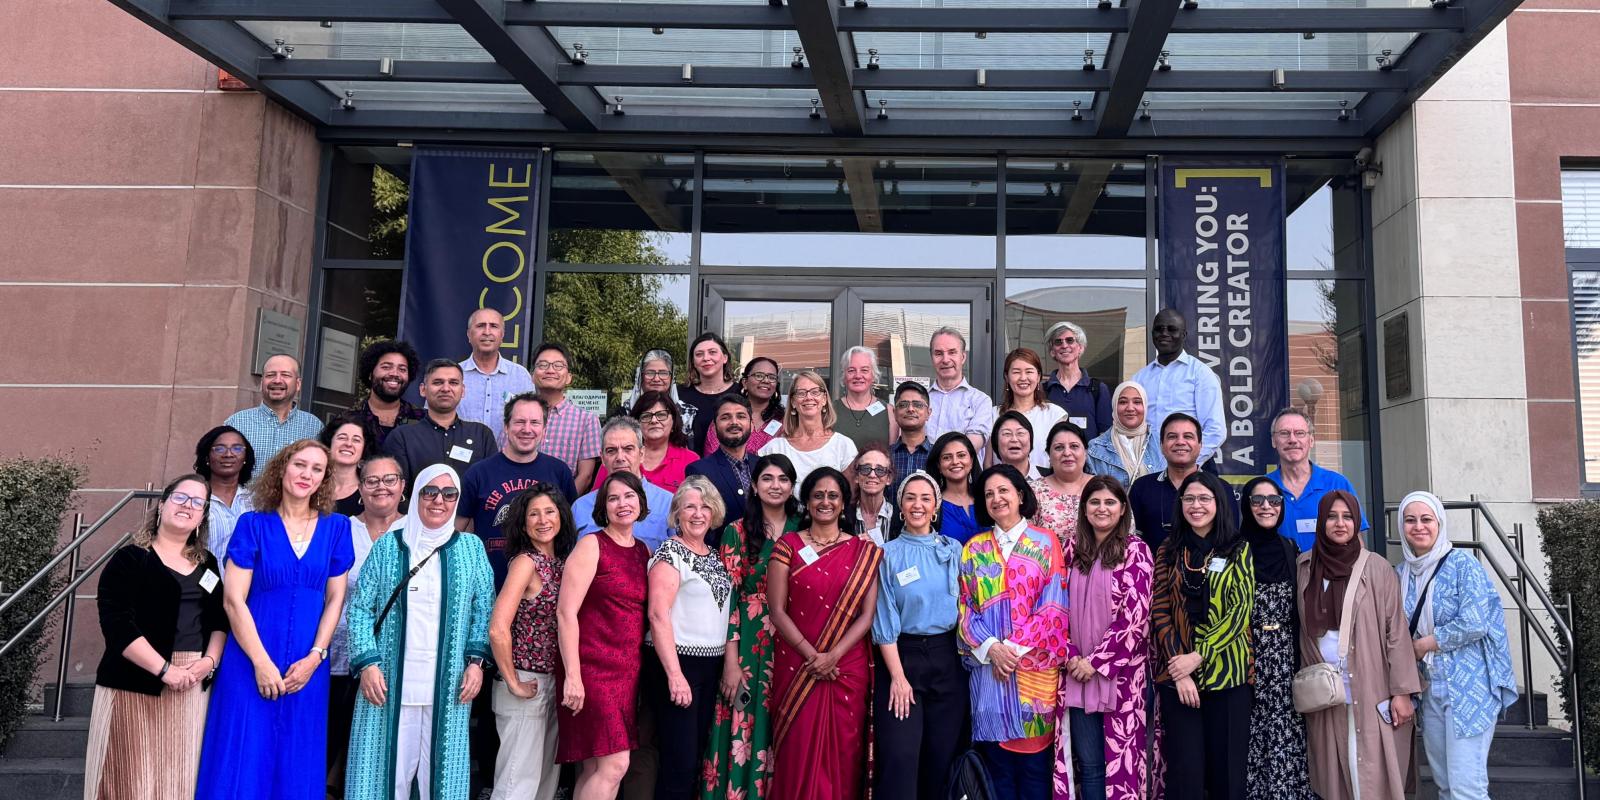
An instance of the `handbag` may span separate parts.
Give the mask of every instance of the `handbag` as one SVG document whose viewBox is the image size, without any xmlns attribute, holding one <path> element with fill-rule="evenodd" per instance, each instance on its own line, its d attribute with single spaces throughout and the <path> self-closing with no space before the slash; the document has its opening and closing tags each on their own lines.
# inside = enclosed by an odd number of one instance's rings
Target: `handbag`
<svg viewBox="0 0 1600 800">
<path fill-rule="evenodd" d="M 1342 676 L 1349 648 L 1350 631 L 1356 586 L 1370 552 L 1363 550 L 1352 570 L 1353 583 L 1347 587 L 1342 605 L 1338 635 L 1338 665 L 1321 662 L 1300 669 L 1294 676 L 1292 682 L 1292 697 L 1295 710 L 1303 715 L 1346 704 L 1346 695 Z"/>
</svg>

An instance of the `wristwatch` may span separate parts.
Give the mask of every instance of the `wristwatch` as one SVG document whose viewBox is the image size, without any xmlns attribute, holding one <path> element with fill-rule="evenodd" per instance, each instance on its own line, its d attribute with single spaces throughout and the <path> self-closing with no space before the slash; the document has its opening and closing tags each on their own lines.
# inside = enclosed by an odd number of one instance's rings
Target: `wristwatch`
<svg viewBox="0 0 1600 800">
<path fill-rule="evenodd" d="M 485 661 L 482 657 L 474 655 L 466 657 L 466 664 L 479 666 L 480 668 L 484 665 Z"/>
<path fill-rule="evenodd" d="M 328 650 L 324 648 L 314 646 L 310 648 L 311 652 L 318 654 L 321 661 L 326 661 L 329 654 Z"/>
</svg>

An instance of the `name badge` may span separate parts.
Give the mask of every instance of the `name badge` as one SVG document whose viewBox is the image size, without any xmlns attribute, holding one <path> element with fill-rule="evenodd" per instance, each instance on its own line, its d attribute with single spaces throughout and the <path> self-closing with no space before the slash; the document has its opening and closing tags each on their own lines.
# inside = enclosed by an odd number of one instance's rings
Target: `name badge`
<svg viewBox="0 0 1600 800">
<path fill-rule="evenodd" d="M 1296 521 L 1296 529 L 1298 533 L 1307 534 L 1314 534 L 1316 527 L 1316 520 L 1312 518 L 1303 518 Z"/>
<path fill-rule="evenodd" d="M 881 548 L 884 546 L 884 540 L 879 530 L 875 528 L 866 532 L 866 536 L 876 545 Z"/>
<path fill-rule="evenodd" d="M 886 410 L 886 406 L 880 401 L 875 401 L 865 409 L 869 415 L 874 416 L 881 414 Z"/>
<path fill-rule="evenodd" d="M 1226 566 L 1226 562 L 1223 558 L 1215 557 L 1210 560 L 1208 567 L 1209 571 L 1216 573 L 1222 572 Z"/>
<path fill-rule="evenodd" d="M 799 554 L 805 565 L 809 565 L 818 560 L 820 556 L 811 545 L 806 545 L 800 549 Z"/>
<path fill-rule="evenodd" d="M 781 420 L 772 420 L 763 429 L 766 434 L 770 436 L 775 436 L 782 430 Z"/>
<path fill-rule="evenodd" d="M 1069 416 L 1068 419 L 1071 423 L 1081 428 L 1088 428 L 1088 418 L 1081 416 Z"/>
<path fill-rule="evenodd" d="M 449 458 L 463 462 L 470 462 L 473 455 L 472 451 L 468 448 L 459 445 L 452 446 L 449 452 Z"/>
<path fill-rule="evenodd" d="M 905 586 L 921 579 L 919 568 L 914 565 L 904 570 L 896 573 L 896 578 L 900 586 Z"/>
<path fill-rule="evenodd" d="M 201 587 L 205 592 L 209 593 L 213 591 L 220 581 L 220 577 L 215 573 L 208 569 L 203 574 L 199 581 Z"/>
</svg>

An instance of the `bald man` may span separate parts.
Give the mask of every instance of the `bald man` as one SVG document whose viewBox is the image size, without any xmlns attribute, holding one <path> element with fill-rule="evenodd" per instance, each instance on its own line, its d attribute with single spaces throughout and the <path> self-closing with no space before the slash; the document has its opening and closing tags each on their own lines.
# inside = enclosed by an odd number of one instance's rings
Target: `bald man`
<svg viewBox="0 0 1600 800">
<path fill-rule="evenodd" d="M 460 362 L 464 378 L 464 395 L 457 409 L 460 417 L 487 425 L 495 435 L 496 442 L 501 446 L 505 444 L 503 410 L 509 398 L 535 389 L 530 373 L 521 365 L 501 356 L 505 330 L 504 317 L 494 309 L 484 308 L 476 311 L 469 317 L 467 335 L 472 351 L 471 357 Z"/>
<path fill-rule="evenodd" d="M 302 439 L 316 437 L 323 426 L 316 416 L 297 408 L 297 398 L 301 389 L 301 369 L 299 361 L 290 355 L 278 354 L 270 357 L 263 364 L 259 386 L 262 402 L 257 406 L 241 410 L 228 417 L 224 423 L 239 430 L 251 445 L 259 473 L 270 459 L 287 445 Z"/>
</svg>

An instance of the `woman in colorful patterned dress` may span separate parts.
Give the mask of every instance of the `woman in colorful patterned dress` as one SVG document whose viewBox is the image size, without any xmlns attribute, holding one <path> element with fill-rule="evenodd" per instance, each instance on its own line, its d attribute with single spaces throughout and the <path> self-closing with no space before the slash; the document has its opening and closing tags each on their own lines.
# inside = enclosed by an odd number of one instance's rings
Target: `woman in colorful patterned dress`
<svg viewBox="0 0 1600 800">
<path fill-rule="evenodd" d="M 998 800 L 1036 800 L 1051 793 L 1052 746 L 1055 742 L 1060 671 L 1067 655 L 1067 594 L 1062 552 L 1054 534 L 1031 525 L 1028 520 L 1037 510 L 1036 501 L 1022 474 L 1007 464 L 986 468 L 979 481 L 984 497 L 979 512 L 986 529 L 971 538 L 964 547 L 960 573 L 959 643 L 969 674 L 972 708 L 973 739 L 988 768 Z"/>
<path fill-rule="evenodd" d="M 1038 503 L 1038 514 L 1032 518 L 1034 524 L 1055 534 L 1062 549 L 1075 538 L 1080 502 L 1091 474 L 1086 472 L 1088 439 L 1083 429 L 1063 418 L 1048 431 L 1046 450 L 1051 462 L 1051 473 L 1030 483 Z"/>
<path fill-rule="evenodd" d="M 730 600 L 729 645 L 725 651 L 719 703 L 703 763 L 701 800 L 761 800 L 766 797 L 773 765 L 767 697 L 772 678 L 774 633 L 767 611 L 767 567 L 774 543 L 783 535 L 798 529 L 799 507 L 794 495 L 794 468 L 787 457 L 779 454 L 759 458 L 752 467 L 752 491 L 757 502 L 747 503 L 745 517 L 725 528 L 719 552 L 734 586 Z"/>
<path fill-rule="evenodd" d="M 1139 800 L 1147 795 L 1147 677 L 1152 557 L 1146 542 L 1132 534 L 1132 517 L 1126 492 L 1115 478 L 1097 475 L 1089 480 L 1080 506 L 1075 538 L 1068 542 L 1064 555 L 1068 576 L 1070 634 L 1066 667 L 1063 671 L 1059 708 L 1065 711 L 1070 737 L 1059 737 L 1055 769 L 1055 799 L 1068 800 L 1076 795 L 1086 800 Z M 1075 756 L 1079 766 L 1080 795 L 1073 794 L 1071 756 Z"/>
</svg>

